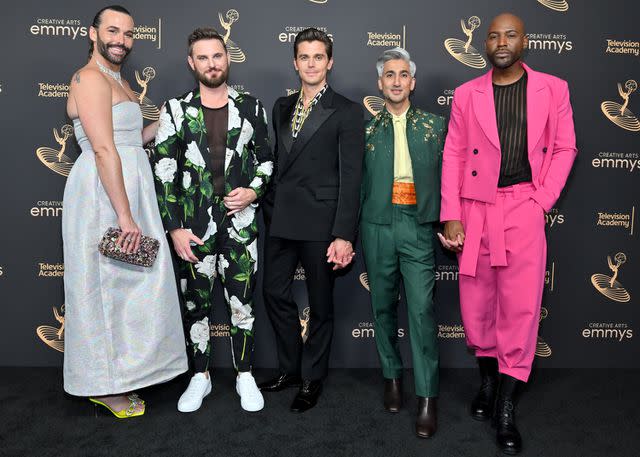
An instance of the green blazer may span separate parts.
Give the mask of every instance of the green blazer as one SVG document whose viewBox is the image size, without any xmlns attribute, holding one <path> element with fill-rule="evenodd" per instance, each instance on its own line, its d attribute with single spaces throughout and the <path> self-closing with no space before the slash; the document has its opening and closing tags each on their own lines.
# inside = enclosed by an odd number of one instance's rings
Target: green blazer
<svg viewBox="0 0 640 457">
<path fill-rule="evenodd" d="M 446 133 L 446 126 L 444 118 L 410 106 L 407 115 L 407 138 L 417 199 L 417 221 L 421 224 L 438 221 L 440 208 L 440 184 L 442 161 L 442 154 Z M 385 108 L 368 122 L 365 132 L 365 149 L 361 195 L 361 221 L 379 224 L 390 224 L 392 216 L 392 190 L 394 178 L 394 141 L 393 122 L 391 114 Z"/>
</svg>

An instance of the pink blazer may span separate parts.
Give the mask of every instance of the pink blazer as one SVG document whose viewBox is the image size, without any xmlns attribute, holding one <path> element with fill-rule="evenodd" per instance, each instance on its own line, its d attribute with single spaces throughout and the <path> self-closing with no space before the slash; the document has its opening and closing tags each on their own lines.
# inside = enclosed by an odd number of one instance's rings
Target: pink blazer
<svg viewBox="0 0 640 457">
<path fill-rule="evenodd" d="M 491 71 L 460 86 L 455 91 L 443 156 L 440 221 L 461 220 L 461 198 L 491 203 L 495 202 L 500 168 L 501 156 L 493 94 Z M 527 120 L 528 156 L 531 167 L 533 184 L 536 189 L 533 198 L 546 211 L 550 210 L 558 198 L 564 186 L 577 153 L 573 119 L 567 82 L 556 77 L 535 71 L 523 64 L 528 76 L 527 87 Z"/>
</svg>

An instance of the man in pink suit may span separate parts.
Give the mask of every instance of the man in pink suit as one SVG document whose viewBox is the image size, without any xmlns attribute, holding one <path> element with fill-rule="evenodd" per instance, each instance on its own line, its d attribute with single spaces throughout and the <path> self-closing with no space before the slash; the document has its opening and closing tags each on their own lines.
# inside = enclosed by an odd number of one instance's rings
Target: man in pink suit
<svg viewBox="0 0 640 457">
<path fill-rule="evenodd" d="M 444 235 L 439 237 L 444 246 L 458 253 L 460 302 L 468 346 L 475 351 L 482 378 L 481 388 L 470 406 L 474 419 L 485 420 L 493 416 L 497 426 L 497 442 L 504 453 L 515 454 L 521 450 L 522 441 L 515 424 L 515 391 L 518 383 L 528 380 L 535 351 L 546 261 L 545 215 L 552 207 L 562 191 L 576 155 L 574 127 L 567 83 L 559 78 L 532 70 L 519 60 L 528 43 L 522 20 L 511 14 L 501 14 L 491 22 L 485 44 L 488 58 L 494 67 L 491 71 L 458 87 L 455 91 L 443 159 L 440 220 L 445 222 Z"/>
</svg>

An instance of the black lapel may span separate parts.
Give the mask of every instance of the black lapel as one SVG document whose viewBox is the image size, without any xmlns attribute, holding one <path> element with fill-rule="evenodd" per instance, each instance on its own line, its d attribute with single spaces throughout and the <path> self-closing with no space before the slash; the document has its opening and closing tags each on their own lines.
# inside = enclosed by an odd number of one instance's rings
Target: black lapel
<svg viewBox="0 0 640 457">
<path fill-rule="evenodd" d="M 291 123 L 294 109 L 298 98 L 298 94 L 292 94 L 292 95 L 283 99 L 280 103 L 280 110 L 279 129 L 278 136 L 282 139 L 282 143 L 285 148 L 284 154 L 280 153 L 279 157 L 285 158 L 291 150 L 293 142 Z"/>
<path fill-rule="evenodd" d="M 324 123 L 336 110 L 333 106 L 332 102 L 334 93 L 329 86 L 326 91 L 322 96 L 317 104 L 313 108 L 311 112 L 303 124 L 302 128 L 299 132 L 297 138 L 293 141 L 293 145 L 288 155 L 283 168 L 280 169 L 280 173 L 284 172 L 295 160 L 310 140 Z"/>
</svg>

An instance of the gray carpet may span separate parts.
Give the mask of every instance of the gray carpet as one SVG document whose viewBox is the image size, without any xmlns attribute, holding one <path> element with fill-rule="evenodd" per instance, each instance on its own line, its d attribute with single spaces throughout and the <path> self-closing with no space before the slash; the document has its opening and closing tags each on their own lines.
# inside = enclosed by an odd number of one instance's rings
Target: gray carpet
<svg viewBox="0 0 640 457">
<path fill-rule="evenodd" d="M 176 401 L 188 381 L 186 376 L 139 392 L 148 403 L 147 414 L 138 418 L 119 420 L 83 399 L 63 394 L 61 370 L 48 368 L 0 368 L 0 456 L 220 456 L 229 457 L 272 456 L 303 457 L 354 456 L 359 457 L 388 456 L 499 456 L 494 443 L 494 432 L 489 424 L 474 421 L 467 414 L 468 403 L 476 387 L 477 375 L 474 370 L 442 370 L 439 404 L 439 430 L 431 440 L 422 440 L 413 435 L 415 400 L 412 393 L 410 371 L 405 376 L 405 410 L 395 415 L 383 412 L 381 398 L 382 382 L 378 370 L 332 370 L 319 405 L 302 415 L 290 413 L 288 408 L 296 390 L 265 394 L 266 407 L 262 412 L 250 414 L 241 410 L 234 388 L 234 376 L 231 370 L 219 370 L 214 373 L 214 389 L 197 413 L 181 414 L 176 409 Z M 537 370 L 521 398 L 518 409 L 518 422 L 524 441 L 522 456 L 566 457 L 571 456 L 640 456 L 640 370 L 549 370 Z M 274 372 L 257 369 L 256 376 L 260 381 Z"/>
</svg>

